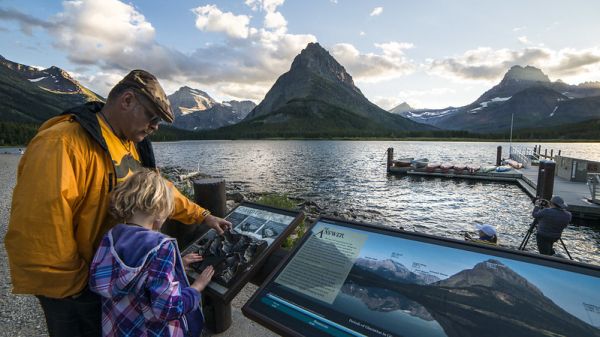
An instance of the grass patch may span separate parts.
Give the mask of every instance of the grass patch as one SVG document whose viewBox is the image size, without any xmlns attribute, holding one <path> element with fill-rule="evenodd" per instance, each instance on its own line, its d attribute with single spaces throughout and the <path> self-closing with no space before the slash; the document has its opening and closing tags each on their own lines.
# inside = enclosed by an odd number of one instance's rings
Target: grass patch
<svg viewBox="0 0 600 337">
<path fill-rule="evenodd" d="M 296 202 L 292 201 L 287 195 L 271 194 L 267 194 L 269 195 L 264 195 L 259 198 L 256 203 L 272 207 L 290 210 L 297 210 Z M 281 247 L 285 249 L 290 249 L 294 247 L 299 240 L 303 237 L 306 232 L 305 218 L 300 223 L 295 229 L 283 242 Z"/>
<path fill-rule="evenodd" d="M 272 194 L 267 194 L 269 195 L 264 195 L 259 198 L 256 203 L 272 207 L 285 209 L 290 210 L 296 210 L 298 205 L 286 195 Z"/>
</svg>

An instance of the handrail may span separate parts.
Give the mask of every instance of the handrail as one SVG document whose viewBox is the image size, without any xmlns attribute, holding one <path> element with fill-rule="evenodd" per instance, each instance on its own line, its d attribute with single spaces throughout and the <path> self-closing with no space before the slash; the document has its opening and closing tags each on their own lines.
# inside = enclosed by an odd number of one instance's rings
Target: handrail
<svg viewBox="0 0 600 337">
<path fill-rule="evenodd" d="M 514 160 L 520 163 L 522 163 L 524 168 L 531 166 L 531 157 L 533 157 L 533 152 L 528 149 L 524 147 L 519 147 L 511 146 L 509 150 L 509 158 Z"/>
</svg>

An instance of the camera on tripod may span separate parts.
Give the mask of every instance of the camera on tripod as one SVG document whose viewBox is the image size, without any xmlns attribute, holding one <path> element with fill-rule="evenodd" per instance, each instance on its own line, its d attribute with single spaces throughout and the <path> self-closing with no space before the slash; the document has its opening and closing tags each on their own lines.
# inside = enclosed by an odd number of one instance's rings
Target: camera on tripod
<svg viewBox="0 0 600 337">
<path fill-rule="evenodd" d="M 546 199 L 541 198 L 538 198 L 534 199 L 534 205 L 539 207 L 541 208 L 545 208 L 549 206 L 550 202 Z"/>
</svg>

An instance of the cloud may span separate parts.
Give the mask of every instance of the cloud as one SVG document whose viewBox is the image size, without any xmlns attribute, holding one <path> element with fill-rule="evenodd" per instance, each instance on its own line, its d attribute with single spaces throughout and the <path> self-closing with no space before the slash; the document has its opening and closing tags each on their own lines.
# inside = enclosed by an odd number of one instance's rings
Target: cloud
<svg viewBox="0 0 600 337">
<path fill-rule="evenodd" d="M 133 5 L 115 0 L 89 0 L 85 1 L 63 1 L 63 11 L 47 21 L 36 21 L 24 14 L 9 16 L 45 28 L 53 39 L 53 46 L 63 51 L 75 67 L 99 70 L 98 74 L 92 75 L 77 74 L 81 82 L 103 96 L 123 76 L 132 69 L 142 68 L 154 73 L 166 87 L 177 89 L 176 85 L 198 85 L 199 89 L 215 90 L 214 95 L 233 95 L 237 98 L 262 98 L 278 76 L 288 70 L 294 57 L 310 42 L 317 42 L 316 36 L 308 34 L 287 34 L 287 20 L 276 9 L 284 1 L 246 1 L 249 5 L 256 6 L 256 10 L 265 16 L 264 27 L 250 27 L 246 16 L 225 13 L 215 6 L 204 6 L 193 9 L 199 31 L 213 31 L 222 35 L 223 39 L 186 54 L 158 43 L 155 38 L 155 27 Z M 239 21 L 237 26 L 230 20 Z"/>
<path fill-rule="evenodd" d="M 516 27 L 511 30 L 514 32 L 518 32 L 523 30 L 527 28 L 524 26 L 520 26 L 522 27 Z"/>
<path fill-rule="evenodd" d="M 437 60 L 430 60 L 428 66 L 428 73 L 456 80 L 467 80 L 494 81 L 501 77 L 512 65 L 534 65 L 550 58 L 552 53 L 549 50 L 540 48 L 527 48 L 520 51 L 514 51 L 507 49 L 502 49 L 496 50 L 485 47 L 481 47 L 476 49 L 466 51 L 463 55 L 456 57 Z"/>
<path fill-rule="evenodd" d="M 539 68 L 552 78 L 558 78 L 567 77 L 574 81 L 580 80 L 587 75 L 600 71 L 600 48 L 596 47 L 584 49 L 565 48 L 560 50 L 555 50 L 542 47 L 530 47 L 519 50 L 501 49 L 494 49 L 482 47 L 467 51 L 462 55 L 449 58 L 428 61 L 426 67 L 429 73 L 459 81 L 481 81 L 494 82 L 501 78 L 512 65 L 530 65 Z"/>
<path fill-rule="evenodd" d="M 267 12 L 272 12 L 276 11 L 276 8 L 280 6 L 284 3 L 285 0 L 245 0 L 245 4 L 250 7 L 253 11 L 257 11 L 261 10 Z"/>
<path fill-rule="evenodd" d="M 333 46 L 330 51 L 337 61 L 346 67 L 349 72 L 357 81 L 374 82 L 394 78 L 411 73 L 416 69 L 416 65 L 405 57 L 404 50 L 414 47 L 411 43 L 389 42 L 387 43 L 375 44 L 375 47 L 381 50 L 383 54 L 376 54 L 372 53 L 362 54 L 352 44 L 344 43 L 340 43 Z"/>
<path fill-rule="evenodd" d="M 525 44 L 529 44 L 530 42 L 527 37 L 528 36 L 521 36 L 517 38 L 520 43 Z"/>
<path fill-rule="evenodd" d="M 377 7 L 375 8 L 374 8 L 370 14 L 370 16 L 377 16 L 381 14 L 382 14 L 383 10 L 383 7 Z"/>
<path fill-rule="evenodd" d="M 86 1 L 67 1 L 63 2 L 64 11 L 55 16 L 53 20 L 55 24 L 49 31 L 55 38 L 54 45 L 59 49 L 66 50 L 69 60 L 77 64 L 99 64 L 104 67 L 125 69 L 133 68 L 148 59 L 159 57 L 160 52 L 154 42 L 155 34 L 155 29 L 145 18 L 130 5 L 114 0 L 90 0 Z"/>
<path fill-rule="evenodd" d="M 363 31 L 360 31 L 359 34 L 359 36 L 364 36 L 367 34 Z"/>
<path fill-rule="evenodd" d="M 600 48 L 599 47 L 581 50 L 569 48 L 563 49 L 556 53 L 556 62 L 549 67 L 549 72 L 557 77 L 568 76 L 566 77 L 580 75 L 586 73 L 598 72 L 600 69 Z"/>
<path fill-rule="evenodd" d="M 49 29 L 53 27 L 53 23 L 45 20 L 39 19 L 24 13 L 11 9 L 0 8 L 0 20 L 7 21 L 16 21 L 20 26 L 21 31 L 25 34 L 31 36 L 33 33 L 33 28 L 38 27 L 38 28 Z"/>
<path fill-rule="evenodd" d="M 456 90 L 451 88 L 442 87 L 440 88 L 433 88 L 425 90 L 407 90 L 401 91 L 395 96 L 376 96 L 373 101 L 379 106 L 384 109 L 389 110 L 395 107 L 403 102 L 407 102 L 412 108 L 422 108 L 426 106 L 424 99 L 431 103 L 429 98 L 434 97 L 447 96 L 456 94 Z"/>
<path fill-rule="evenodd" d="M 244 39 L 248 37 L 249 31 L 248 25 L 251 17 L 243 15 L 235 15 L 230 12 L 225 12 L 225 13 L 218 9 L 216 5 L 207 5 L 192 9 L 194 14 L 196 14 L 196 27 L 203 31 L 218 32 L 222 32 L 232 38 L 239 38 Z"/>
<path fill-rule="evenodd" d="M 287 26 L 287 22 L 286 20 L 280 12 L 268 12 L 265 16 L 264 24 L 265 28 L 270 29 L 283 29 L 285 30 Z"/>
</svg>

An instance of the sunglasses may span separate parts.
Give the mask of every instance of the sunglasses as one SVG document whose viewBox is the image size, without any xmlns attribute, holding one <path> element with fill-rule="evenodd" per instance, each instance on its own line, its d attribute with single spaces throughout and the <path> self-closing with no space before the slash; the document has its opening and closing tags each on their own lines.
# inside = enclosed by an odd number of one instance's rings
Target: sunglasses
<svg viewBox="0 0 600 337">
<path fill-rule="evenodd" d="M 151 125 L 155 125 L 159 123 L 161 119 L 161 117 L 157 114 L 153 112 L 151 112 L 155 110 L 149 108 L 146 102 L 146 98 L 144 97 L 140 97 L 140 94 L 136 93 L 134 93 L 136 99 L 144 109 L 144 113 L 149 124 Z"/>
</svg>

